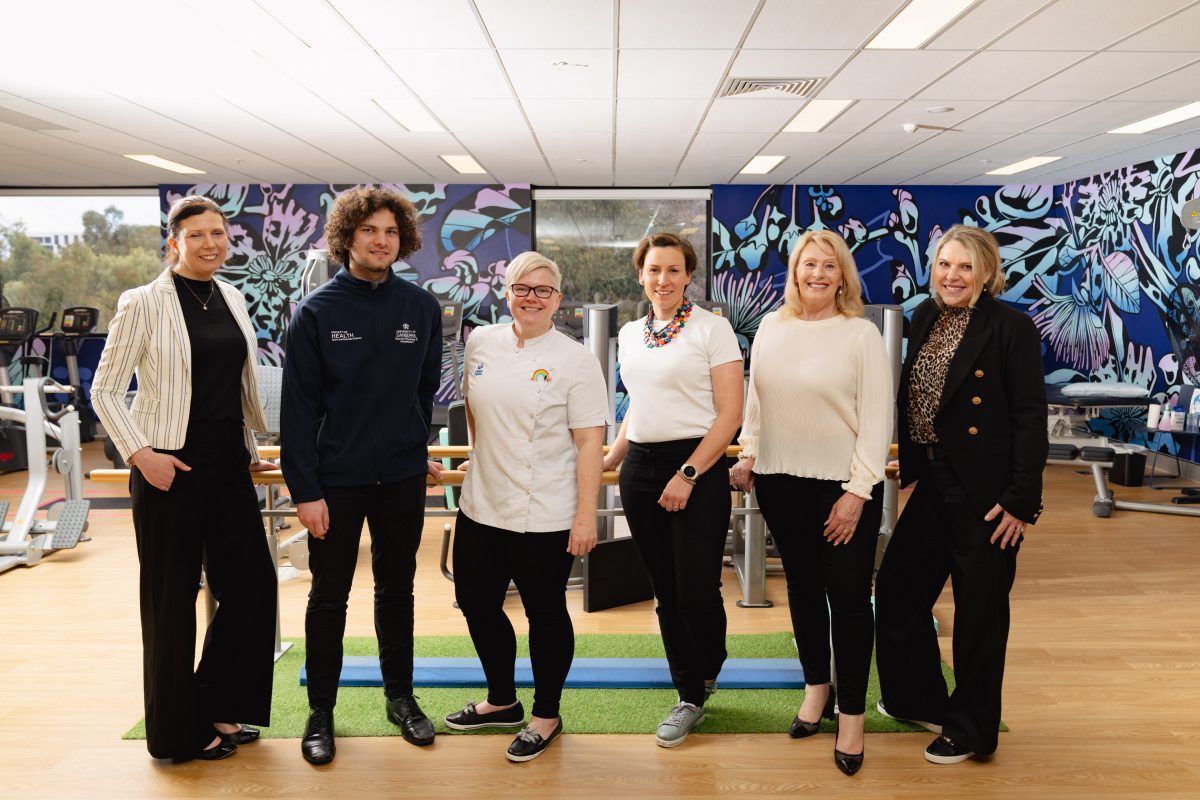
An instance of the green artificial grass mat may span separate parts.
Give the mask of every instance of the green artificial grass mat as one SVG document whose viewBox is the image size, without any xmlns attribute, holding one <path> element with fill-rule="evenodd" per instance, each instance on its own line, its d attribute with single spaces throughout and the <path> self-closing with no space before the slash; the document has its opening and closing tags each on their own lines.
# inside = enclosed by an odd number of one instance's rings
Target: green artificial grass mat
<svg viewBox="0 0 1200 800">
<path fill-rule="evenodd" d="M 564 689 L 560 710 L 566 731 L 573 733 L 651 734 L 678 700 L 673 689 Z M 705 705 L 706 719 L 697 733 L 785 733 L 803 699 L 803 689 L 720 689 Z M 308 713 L 306 688 L 298 683 L 305 652 L 303 640 L 293 640 L 293 645 L 276 664 L 271 726 L 262 728 L 264 738 L 301 738 Z M 340 687 L 335 712 L 336 736 L 397 736 L 400 730 L 385 719 L 383 690 L 378 687 Z M 650 634 L 585 634 L 576 636 L 575 656 L 580 658 L 665 657 L 660 636 Z M 449 733 L 443 717 L 462 708 L 469 701 L 482 701 L 487 691 L 480 687 L 446 688 L 416 687 L 418 700 L 439 733 Z M 726 642 L 730 658 L 791 658 L 796 656 L 791 633 L 728 635 Z M 465 636 L 415 637 L 414 655 L 420 657 L 475 657 L 472 640 Z M 873 662 L 867 691 L 866 732 L 917 732 L 923 729 L 881 716 L 874 707 L 881 694 Z M 344 655 L 377 655 L 376 640 L 366 637 L 345 638 Z M 125 739 L 145 739 L 144 720 L 123 735 Z M 532 707 L 533 689 L 516 690 L 527 712 Z M 528 657 L 528 637 L 519 636 L 517 657 Z M 514 734 L 511 729 L 490 729 L 462 735 Z M 953 674 L 943 662 L 947 684 L 953 688 Z M 832 731 L 834 722 L 822 720 L 822 730 Z"/>
</svg>

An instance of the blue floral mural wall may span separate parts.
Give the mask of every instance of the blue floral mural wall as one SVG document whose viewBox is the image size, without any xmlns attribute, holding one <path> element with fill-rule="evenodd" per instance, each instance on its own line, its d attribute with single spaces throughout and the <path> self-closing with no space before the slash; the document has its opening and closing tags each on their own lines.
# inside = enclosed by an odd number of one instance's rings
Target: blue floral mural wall
<svg viewBox="0 0 1200 800">
<path fill-rule="evenodd" d="M 300 281 L 308 250 L 324 248 L 323 225 L 337 195 L 355 185 L 196 184 L 159 186 L 163 220 L 171 202 L 186 194 L 203 194 L 218 201 L 230 222 L 230 252 L 221 276 L 242 290 L 258 334 L 260 364 L 280 365 L 282 358 L 282 335 L 296 303 L 300 300 Z M 404 194 L 417 207 L 424 243 L 420 251 L 394 267 L 399 276 L 423 286 L 439 298 L 463 303 L 466 323 L 487 324 L 503 318 L 503 273 L 510 259 L 531 247 L 531 193 L 529 185 L 384 184 Z M 447 350 L 438 402 L 445 403 L 452 398 L 451 355 Z"/>
<path fill-rule="evenodd" d="M 1175 298 L 1178 285 L 1200 282 L 1196 232 L 1184 230 L 1178 218 L 1181 205 L 1198 194 L 1199 155 L 1192 151 L 1058 186 L 715 186 L 713 192 L 713 299 L 730 303 L 732 323 L 745 350 L 764 315 L 782 303 L 787 257 L 799 236 L 810 227 L 834 229 L 847 239 L 861 271 L 868 303 L 899 303 L 907 315 L 929 295 L 929 258 L 944 229 L 957 222 L 988 228 L 999 239 L 1008 287 L 1001 299 L 1031 315 L 1042 335 L 1047 383 L 1120 380 L 1145 386 L 1158 402 L 1173 402 L 1182 383 L 1199 384 L 1195 360 L 1182 362 L 1176 355 L 1182 340 L 1181 319 L 1197 310 Z M 1145 410 L 1122 408 L 1106 411 L 1093 425 L 1098 432 L 1197 459 L 1196 439 L 1145 433 Z"/>
</svg>

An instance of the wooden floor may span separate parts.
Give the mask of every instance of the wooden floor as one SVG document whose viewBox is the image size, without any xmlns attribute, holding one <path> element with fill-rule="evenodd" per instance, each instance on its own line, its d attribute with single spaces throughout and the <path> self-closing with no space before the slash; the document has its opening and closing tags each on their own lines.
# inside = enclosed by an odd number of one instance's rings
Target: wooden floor
<svg viewBox="0 0 1200 800">
<path fill-rule="evenodd" d="M 1002 735 L 998 753 L 989 761 L 935 767 L 921 758 L 929 734 L 869 734 L 864 769 L 854 778 L 843 777 L 831 762 L 832 736 L 792 741 L 784 733 L 789 720 L 781 719 L 777 735 L 695 735 L 675 751 L 657 748 L 651 736 L 565 736 L 537 761 L 517 766 L 503 759 L 507 737 L 440 737 L 431 748 L 416 749 L 399 738 L 339 739 L 337 759 L 329 768 L 312 768 L 301 759 L 297 740 L 260 741 L 223 762 L 168 765 L 149 759 L 143 743 L 119 738 L 142 715 L 135 551 L 128 510 L 94 510 L 90 541 L 33 567 L 0 574 L 0 798 L 369 797 L 640 797 L 783 796 L 814 788 L 825 798 L 1200 798 L 1200 518 L 1122 512 L 1103 520 L 1091 515 L 1091 478 L 1058 466 L 1047 472 L 1047 513 L 1030 534 L 1019 558 L 1003 717 L 1012 730 Z M 451 604 L 451 586 L 436 570 L 442 523 L 428 524 L 417 582 L 417 634 L 466 634 L 465 623 Z M 725 579 L 731 633 L 781 631 L 789 626 L 781 578 L 770 578 L 771 609 L 738 609 L 736 579 L 730 570 Z M 578 632 L 657 632 L 650 604 L 595 614 L 582 613 L 578 592 L 569 599 Z M 284 635 L 302 635 L 307 574 L 281 584 Z M 364 559 L 351 601 L 348 634 L 372 635 L 370 580 Z M 0 477 L 0 498 L 16 502 L 24 485 L 23 473 Z M 1163 492 L 1115 487 L 1120 498 L 1166 499 Z M 952 630 L 951 609 L 946 595 L 937 611 L 945 634 Z M 122 489 L 88 484 L 87 495 L 100 496 Z M 103 465 L 95 450 L 88 449 L 89 466 Z M 523 626 L 518 603 L 509 609 Z"/>
</svg>

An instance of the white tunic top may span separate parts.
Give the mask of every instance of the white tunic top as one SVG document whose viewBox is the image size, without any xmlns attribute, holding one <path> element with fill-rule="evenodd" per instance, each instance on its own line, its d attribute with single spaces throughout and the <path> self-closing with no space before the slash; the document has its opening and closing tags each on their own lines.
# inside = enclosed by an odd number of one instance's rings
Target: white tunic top
<svg viewBox="0 0 1200 800">
<path fill-rule="evenodd" d="M 464 481 L 459 507 L 474 521 L 513 532 L 552 532 L 570 529 L 577 508 L 576 451 L 570 429 L 602 426 L 610 422 L 607 390 L 597 360 L 585 347 L 554 329 L 519 346 L 510 323 L 475 328 L 465 349 L 463 391 L 468 401 L 475 428 L 471 464 Z"/>
<path fill-rule="evenodd" d="M 637 319 L 623 326 L 619 334 L 618 353 L 622 379 L 630 398 L 626 436 L 630 442 L 651 443 L 704 437 L 718 416 L 713 399 L 711 369 L 717 366 L 743 359 L 736 336 L 728 320 L 694 305 L 690 318 L 681 332 L 668 345 L 648 349 L 643 340 L 645 318 Z"/>
<path fill-rule="evenodd" d="M 886 456 L 893 430 L 894 399 L 892 376 L 880 333 L 875 325 L 864 319 L 839 316 L 819 321 L 784 319 L 777 310 L 763 318 L 753 344 L 745 420 L 739 440 L 745 456 L 756 456 L 754 472 L 841 481 L 844 490 L 869 499 L 873 485 L 883 480 Z"/>
</svg>

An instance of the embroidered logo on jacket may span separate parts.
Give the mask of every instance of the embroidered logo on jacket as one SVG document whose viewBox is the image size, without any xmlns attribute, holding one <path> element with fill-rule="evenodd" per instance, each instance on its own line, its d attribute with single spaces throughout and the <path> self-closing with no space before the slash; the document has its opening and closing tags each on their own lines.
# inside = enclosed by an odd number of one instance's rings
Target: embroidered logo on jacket
<svg viewBox="0 0 1200 800">
<path fill-rule="evenodd" d="M 407 344 L 418 343 L 418 336 L 416 331 L 411 330 L 409 323 L 403 323 L 402 328 L 395 331 L 395 340 Z"/>
<path fill-rule="evenodd" d="M 534 371 L 530 379 L 532 381 L 550 382 L 552 379 L 550 373 L 545 369 L 539 368 Z"/>
<path fill-rule="evenodd" d="M 331 341 L 335 342 L 346 341 L 357 341 L 363 338 L 351 331 L 337 330 L 330 331 Z"/>
</svg>

